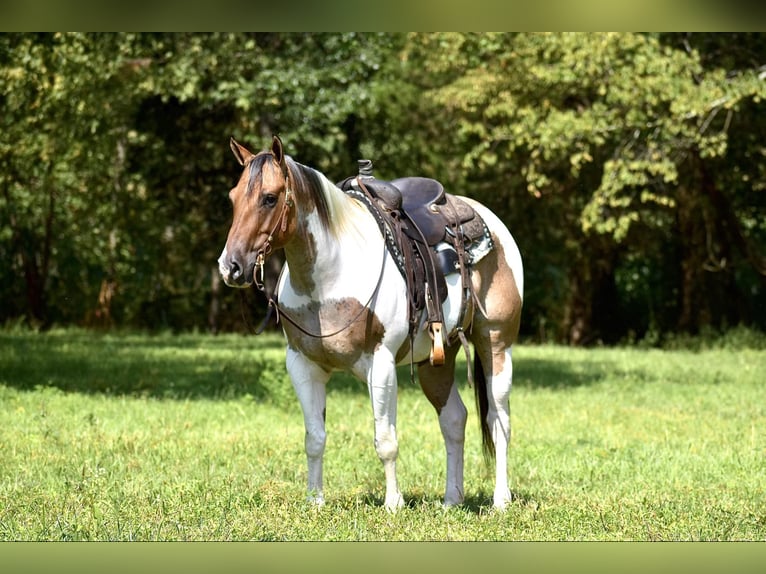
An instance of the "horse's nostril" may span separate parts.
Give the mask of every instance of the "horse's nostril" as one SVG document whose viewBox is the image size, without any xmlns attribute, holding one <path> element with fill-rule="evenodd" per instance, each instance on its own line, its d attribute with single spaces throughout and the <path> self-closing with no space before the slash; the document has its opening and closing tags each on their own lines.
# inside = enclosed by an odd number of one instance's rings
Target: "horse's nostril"
<svg viewBox="0 0 766 574">
<path fill-rule="evenodd" d="M 242 275 L 242 270 L 240 266 L 236 260 L 232 259 L 230 263 L 230 274 L 233 279 L 237 279 Z"/>
</svg>

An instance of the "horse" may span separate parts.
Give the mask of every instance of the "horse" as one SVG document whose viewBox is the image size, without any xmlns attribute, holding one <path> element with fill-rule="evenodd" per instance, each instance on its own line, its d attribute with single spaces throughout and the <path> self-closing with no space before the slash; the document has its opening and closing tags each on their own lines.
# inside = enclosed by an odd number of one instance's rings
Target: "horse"
<svg viewBox="0 0 766 574">
<path fill-rule="evenodd" d="M 385 508 L 393 512 L 405 504 L 397 482 L 397 366 L 409 362 L 417 365 L 417 380 L 437 415 L 446 450 L 446 484 L 443 502 L 446 507 L 463 504 L 464 443 L 467 412 L 455 382 L 455 357 L 461 345 L 454 340 L 454 332 L 463 327 L 474 348 L 473 377 L 485 458 L 495 462 L 494 508 L 505 509 L 513 499 L 508 484 L 507 454 L 510 437 L 509 397 L 512 384 L 512 347 L 518 336 L 523 296 L 523 269 L 520 251 L 511 233 L 495 214 L 477 201 L 461 196 L 484 221 L 492 239 L 492 250 L 469 269 L 473 296 L 467 312 L 461 312 L 461 289 L 456 274 L 447 277 L 448 293 L 443 303 L 444 329 L 448 336 L 443 365 L 434 366 L 428 359 L 432 341 L 423 324 L 414 335 L 408 333 L 408 296 L 403 278 L 370 211 L 357 199 L 343 191 L 320 171 L 301 164 L 285 153 L 281 139 L 274 135 L 270 148 L 255 154 L 231 138 L 230 147 L 243 170 L 229 194 L 234 212 L 227 239 L 218 261 L 220 273 L 227 286 L 242 288 L 262 284 L 264 259 L 281 248 L 286 261 L 276 285 L 276 303 L 286 341 L 286 368 L 303 412 L 307 468 L 307 501 L 324 505 L 323 458 L 326 442 L 326 385 L 333 371 L 345 370 L 367 384 L 374 420 L 374 446 L 385 474 Z"/>
</svg>

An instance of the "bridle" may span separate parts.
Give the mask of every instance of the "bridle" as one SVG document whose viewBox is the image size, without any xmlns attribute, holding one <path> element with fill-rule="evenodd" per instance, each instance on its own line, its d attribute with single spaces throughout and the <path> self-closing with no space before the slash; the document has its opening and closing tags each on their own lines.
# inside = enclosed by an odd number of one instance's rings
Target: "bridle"
<svg viewBox="0 0 766 574">
<path fill-rule="evenodd" d="M 264 246 L 257 252 L 253 275 L 253 281 L 257 289 L 268 297 L 268 310 L 266 316 L 256 331 L 256 335 L 261 334 L 264 330 L 273 313 L 277 312 L 277 324 L 282 316 L 302 333 L 310 337 L 319 339 L 328 338 L 339 334 L 352 326 L 369 308 L 380 289 L 384 275 L 387 252 L 387 244 L 383 241 L 383 253 L 380 273 L 373 292 L 357 314 L 342 327 L 330 333 L 315 333 L 300 325 L 284 308 L 279 305 L 276 291 L 281 281 L 285 266 L 281 270 L 271 296 L 267 295 L 264 280 L 264 270 L 265 260 L 273 251 L 272 243 L 278 228 L 283 235 L 287 229 L 287 217 L 290 210 L 295 205 L 290 188 L 290 181 L 289 172 L 285 167 L 285 198 L 280 215 L 268 236 Z"/>
<path fill-rule="evenodd" d="M 278 228 L 283 235 L 287 229 L 287 218 L 289 211 L 294 205 L 290 189 L 286 186 L 285 198 L 280 215 L 271 231 L 268 235 L 263 247 L 256 253 L 256 258 L 253 276 L 253 280 L 256 286 L 260 291 L 265 292 L 264 282 L 264 268 L 265 260 L 273 251 L 272 243 L 274 239 L 274 235 Z"/>
<path fill-rule="evenodd" d="M 310 330 L 303 326 L 284 309 L 279 303 L 276 291 L 281 281 L 285 268 L 283 265 L 271 296 L 267 295 L 263 284 L 256 284 L 256 287 L 268 297 L 268 310 L 265 317 L 259 326 L 255 331 L 256 335 L 261 334 L 275 311 L 277 315 L 277 323 L 279 323 L 280 318 L 284 318 L 303 334 L 316 339 L 322 339 L 336 336 L 351 327 L 369 308 L 379 291 L 381 286 L 384 274 L 387 252 L 385 244 L 384 245 L 383 258 L 380 273 L 375 286 L 370 296 L 365 303 L 355 315 L 341 327 L 336 330 L 329 333 L 318 333 Z"/>
</svg>

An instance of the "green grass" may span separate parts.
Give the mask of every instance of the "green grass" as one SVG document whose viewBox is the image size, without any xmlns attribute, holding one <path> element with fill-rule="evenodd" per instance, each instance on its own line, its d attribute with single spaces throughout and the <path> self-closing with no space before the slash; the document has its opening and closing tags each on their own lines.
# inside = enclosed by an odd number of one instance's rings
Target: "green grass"
<svg viewBox="0 0 766 574">
<path fill-rule="evenodd" d="M 409 383 L 408 368 L 401 371 L 399 407 L 399 476 L 407 507 L 393 516 L 383 509 L 383 471 L 373 449 L 371 411 L 364 386 L 345 375 L 332 378 L 328 400 L 328 443 L 325 460 L 325 508 L 317 509 L 304 502 L 305 468 L 302 419 L 283 366 L 284 346 L 281 337 L 110 335 L 63 329 L 42 335 L 16 330 L 0 332 L 0 540 L 766 540 L 766 350 L 715 348 L 697 351 L 632 349 L 572 349 L 554 346 L 519 346 L 515 351 L 515 386 L 511 397 L 513 437 L 510 453 L 511 487 L 516 499 L 506 514 L 491 511 L 492 472 L 484 466 L 473 399 L 460 364 L 461 391 L 470 411 L 466 443 L 466 505 L 443 510 L 444 450 L 435 415 L 418 388 Z"/>
</svg>

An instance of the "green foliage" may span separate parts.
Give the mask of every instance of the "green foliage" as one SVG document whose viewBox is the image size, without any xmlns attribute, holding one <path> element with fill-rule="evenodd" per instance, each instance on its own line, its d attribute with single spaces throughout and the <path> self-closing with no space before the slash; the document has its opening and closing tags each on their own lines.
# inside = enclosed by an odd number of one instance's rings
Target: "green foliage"
<svg viewBox="0 0 766 574">
<path fill-rule="evenodd" d="M 79 318 L 85 310 L 79 303 L 83 294 L 94 296 L 91 282 L 125 248 L 120 236 L 109 223 L 119 216 L 112 188 L 119 183 L 109 168 L 116 164 L 119 171 L 118 143 L 124 135 L 118 122 L 124 103 L 114 91 L 116 79 L 121 72 L 120 41 L 112 36 L 87 37 L 58 34 L 35 36 L 13 34 L 0 37 L 0 88 L 4 112 L 1 120 L 0 163 L 2 242 L 0 248 L 9 264 L 8 273 L 3 275 L 4 295 L 11 304 L 23 302 L 24 286 L 30 301 L 31 315 L 43 321 L 47 312 L 45 300 L 48 296 L 70 301 L 71 305 L 61 309 L 69 320 Z M 20 276 L 26 276 L 27 283 L 9 284 Z"/>
<path fill-rule="evenodd" d="M 236 172 L 228 152 L 227 139 L 233 133 L 257 146 L 261 138 L 282 132 L 292 151 L 304 161 L 343 175 L 351 161 L 346 154 L 342 126 L 352 112 L 361 116 L 373 105 L 369 81 L 397 36 L 338 34 L 55 34 L 51 35 L 6 35 L 0 41 L 2 92 L 5 105 L 0 146 L 2 196 L 0 250 L 12 264 L 3 274 L 4 320 L 27 308 L 27 316 L 42 324 L 78 322 L 108 326 L 114 323 L 154 327 L 190 328 L 204 325 L 217 256 L 224 241 L 229 212 L 226 193 Z M 214 296 L 224 300 L 224 310 L 236 308 L 236 298 L 228 293 Z"/>
<path fill-rule="evenodd" d="M 503 198 L 494 205 L 523 241 L 536 247 L 525 251 L 529 285 L 550 284 L 544 275 L 551 261 L 568 275 L 569 295 L 547 304 L 564 309 L 559 321 L 571 330 L 567 339 L 584 342 L 583 331 L 606 334 L 614 329 L 592 316 L 604 297 L 623 257 L 654 257 L 654 264 L 663 269 L 662 287 L 675 281 L 684 302 L 664 328 L 673 328 L 673 319 L 685 328 L 724 322 L 721 302 L 705 284 L 715 281 L 704 274 L 705 261 L 726 259 L 719 283 L 729 290 L 762 292 L 764 279 L 739 283 L 731 268 L 752 265 L 762 277 L 765 273 L 762 229 L 747 228 L 751 211 L 738 210 L 741 199 L 753 196 L 753 183 L 761 187 L 762 175 L 745 181 L 730 177 L 763 152 L 763 145 L 752 140 L 746 151 L 739 143 L 746 128 L 736 120 L 750 118 L 766 92 L 761 66 L 765 52 L 761 37 L 743 37 L 742 50 L 750 60 L 729 58 L 726 69 L 713 64 L 713 56 L 737 53 L 738 48 L 720 45 L 706 36 L 626 34 L 510 34 L 463 36 L 448 34 L 419 37 L 421 59 L 434 65 L 429 97 L 435 109 L 446 110 L 457 126 L 453 148 L 459 151 L 467 179 L 480 196 L 497 196 L 499 181 Z M 680 281 L 670 274 L 673 265 L 690 268 Z M 660 253 L 655 244 L 669 240 L 679 247 Z M 519 198 L 519 187 L 527 191 L 536 201 Z M 693 318 L 694 308 L 703 308 L 706 319 Z M 667 289 L 650 303 L 660 307 Z M 547 218 L 529 218 L 529 211 L 543 212 Z M 713 221 L 726 218 L 726 230 Z M 533 291 L 530 298 L 545 297 Z"/>
<path fill-rule="evenodd" d="M 524 335 L 573 343 L 612 342 L 651 331 L 694 331 L 740 324 L 766 328 L 766 309 L 757 303 L 764 295 L 766 228 L 766 164 L 763 145 L 764 37 L 756 34 L 625 34 L 363 33 L 59 34 L 0 35 L 0 257 L 8 263 L 0 273 L 0 322 L 22 319 L 36 325 L 74 324 L 169 329 L 243 330 L 242 316 L 261 315 L 264 300 L 249 295 L 244 301 L 217 281 L 216 263 L 231 215 L 226 193 L 239 173 L 226 144 L 232 134 L 257 150 L 276 132 L 283 137 L 289 154 L 338 180 L 354 172 L 357 157 L 370 157 L 382 179 L 414 174 L 439 178 L 451 192 L 473 196 L 501 215 L 519 241 L 527 265 Z"/>
<path fill-rule="evenodd" d="M 318 510 L 304 502 L 305 464 L 302 415 L 284 373 L 284 344 L 279 337 L 112 334 L 95 336 L 87 331 L 54 330 L 42 335 L 18 328 L 0 335 L 0 540 L 536 540 L 763 540 L 766 536 L 762 463 L 766 447 L 766 412 L 761 397 L 766 365 L 763 349 L 708 348 L 704 350 L 574 349 L 557 346 L 521 346 L 515 350 L 515 387 L 511 398 L 513 437 L 510 450 L 511 487 L 516 497 L 506 515 L 491 511 L 493 472 L 483 466 L 478 425 L 461 364 L 459 386 L 469 410 L 466 444 L 466 504 L 446 512 L 441 506 L 444 483 L 444 449 L 435 412 L 418 388 L 401 378 L 399 400 L 399 475 L 407 506 L 394 516 L 383 509 L 383 473 L 372 444 L 371 414 L 364 384 L 332 378 L 327 403 L 326 506 Z"/>
<path fill-rule="evenodd" d="M 436 55 L 437 75 L 446 60 L 458 68 L 469 67 L 458 78 L 432 92 L 436 104 L 458 111 L 461 124 L 459 134 L 474 146 L 465 156 L 464 166 L 481 170 L 499 164 L 521 168 L 529 192 L 538 197 L 551 193 L 585 194 L 580 221 L 583 230 L 612 234 L 617 241 L 624 241 L 632 223 L 638 221 L 643 209 L 674 207 L 673 188 L 686 155 L 695 150 L 704 158 L 720 157 L 726 153 L 727 133 L 714 120 L 719 113 L 735 110 L 743 100 L 763 98 L 766 88 L 754 69 L 727 79 L 723 70 L 704 71 L 698 55 L 668 48 L 657 37 L 638 34 L 522 34 L 494 36 L 495 42 L 441 43 L 443 49 L 474 51 L 473 64 L 465 57 L 451 61 L 449 55 Z M 583 168 L 598 161 L 601 181 L 597 181 Z"/>
<path fill-rule="evenodd" d="M 766 350 L 766 335 L 762 332 L 740 326 L 722 332 L 709 327 L 701 330 L 699 334 L 693 336 L 685 333 L 670 333 L 663 336 L 656 333 L 642 341 L 642 346 L 655 347 L 659 345 L 664 349 L 673 350 L 726 350 L 737 351 L 745 349 L 760 350 Z"/>
</svg>

